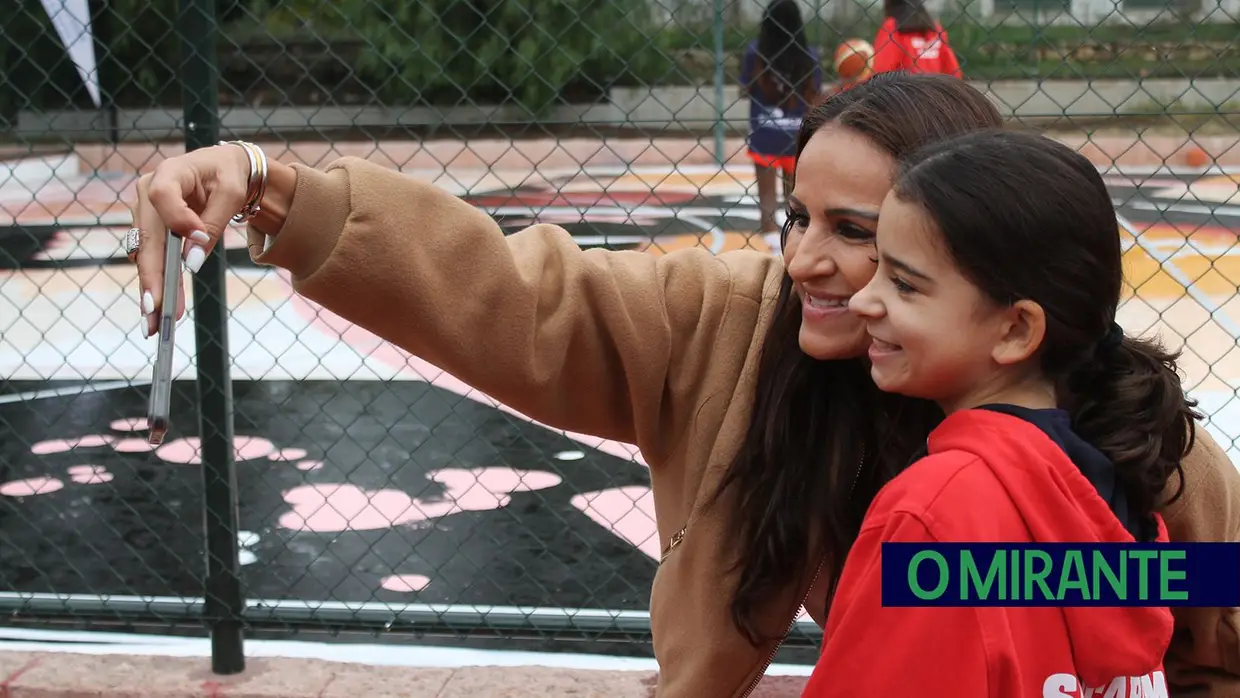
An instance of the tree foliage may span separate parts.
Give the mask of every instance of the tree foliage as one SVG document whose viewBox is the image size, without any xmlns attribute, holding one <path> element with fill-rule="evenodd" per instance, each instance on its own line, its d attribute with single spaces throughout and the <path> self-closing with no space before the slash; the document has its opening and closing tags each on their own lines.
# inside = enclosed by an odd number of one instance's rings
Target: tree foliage
<svg viewBox="0 0 1240 698">
<path fill-rule="evenodd" d="M 367 93 L 367 101 L 392 106 L 479 104 L 519 104 L 538 114 L 572 93 L 601 95 L 617 81 L 658 80 L 671 64 L 643 3 L 596 0 L 234 0 L 216 3 L 221 28 L 219 43 L 222 90 L 293 90 L 296 82 L 309 79 L 329 93 L 344 82 Z M 106 9 L 96 13 L 96 30 L 105 46 L 100 68 L 105 87 L 122 106 L 172 105 L 180 99 L 178 75 L 180 48 L 175 28 L 178 0 L 107 0 Z M 10 78 L 0 90 L 0 105 L 22 109 L 48 109 L 90 105 L 80 81 L 38 0 L 18 0 L 17 19 L 0 27 L 0 64 Z M 308 45 L 317 67 L 301 59 Z"/>
</svg>

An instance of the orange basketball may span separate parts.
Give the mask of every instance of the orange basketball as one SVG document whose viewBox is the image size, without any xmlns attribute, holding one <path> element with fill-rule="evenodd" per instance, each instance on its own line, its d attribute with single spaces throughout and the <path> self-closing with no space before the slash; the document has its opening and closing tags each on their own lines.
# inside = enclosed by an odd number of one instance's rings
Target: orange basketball
<svg viewBox="0 0 1240 698">
<path fill-rule="evenodd" d="M 1211 159 L 1208 153 L 1203 149 L 1195 146 L 1185 152 L 1185 162 L 1190 167 L 1199 168 L 1203 168 L 1209 165 Z"/>
<path fill-rule="evenodd" d="M 868 76 L 871 71 L 871 63 L 875 52 L 873 47 L 868 41 L 861 39 L 849 39 L 840 44 L 837 48 L 835 55 L 834 64 L 837 73 L 842 79 L 853 80 L 861 79 Z"/>
</svg>

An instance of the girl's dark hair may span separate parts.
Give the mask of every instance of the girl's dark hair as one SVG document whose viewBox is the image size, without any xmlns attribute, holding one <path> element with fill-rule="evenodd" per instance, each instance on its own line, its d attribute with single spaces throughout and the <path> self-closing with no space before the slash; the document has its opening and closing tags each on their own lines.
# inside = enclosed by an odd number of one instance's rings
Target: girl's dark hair
<svg viewBox="0 0 1240 698">
<path fill-rule="evenodd" d="M 963 274 L 993 301 L 1006 305 L 1025 298 L 1041 305 L 1047 319 L 1039 359 L 1042 372 L 1055 383 L 1058 404 L 1070 413 L 1076 433 L 1103 452 L 1115 464 L 1117 481 L 1134 512 L 1145 518 L 1166 502 L 1161 500 L 1173 473 L 1183 483 L 1182 461 L 1195 439 L 1196 401 L 1187 399 L 1175 368 L 1179 353 L 1167 352 L 1157 341 L 1111 335 L 1123 284 L 1121 239 L 1110 195 L 1093 163 L 1069 147 L 1038 134 L 987 130 L 933 144 L 908 157 L 893 189 L 895 197 L 923 208 L 936 223 L 944 247 Z"/>
<path fill-rule="evenodd" d="M 799 347 L 801 308 L 786 273 L 762 345 L 753 410 L 741 447 L 727 469 L 713 500 L 725 506 L 729 538 L 739 551 L 733 570 L 740 572 L 731 605 L 734 623 L 754 645 L 786 629 L 758 627 L 763 611 L 781 602 L 795 579 L 805 584 L 820 559 L 829 587 L 833 589 L 867 507 L 879 488 L 906 466 L 943 414 L 934 403 L 879 392 L 861 358 L 829 361 L 812 360 Z M 798 156 L 823 125 L 834 124 L 852 129 L 898 159 L 923 144 L 968 131 L 1000 126 L 1003 119 L 984 95 L 964 82 L 942 74 L 881 73 L 820 103 L 804 117 L 798 139 Z"/>
<path fill-rule="evenodd" d="M 795 0 L 774 0 L 767 6 L 761 21 L 757 46 L 756 83 L 765 102 L 789 108 L 794 107 L 799 100 L 811 104 L 815 98 L 814 73 L 817 66 L 808 46 L 800 9 Z"/>
<path fill-rule="evenodd" d="M 895 19 L 897 30 L 902 33 L 917 33 L 936 32 L 939 28 L 937 21 L 922 0 L 883 0 L 884 17 Z"/>
</svg>

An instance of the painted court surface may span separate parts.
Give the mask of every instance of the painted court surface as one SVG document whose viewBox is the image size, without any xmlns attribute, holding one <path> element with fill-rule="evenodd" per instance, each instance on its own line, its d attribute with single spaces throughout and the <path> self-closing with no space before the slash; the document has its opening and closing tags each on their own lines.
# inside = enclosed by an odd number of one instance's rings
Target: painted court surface
<svg viewBox="0 0 1240 698">
<path fill-rule="evenodd" d="M 237 466 L 246 592 L 250 598 L 582 607 L 645 610 L 658 552 L 646 468 L 632 446 L 554 431 L 513 413 L 452 378 L 293 294 L 285 274 L 252 265 L 235 230 L 228 241 Z M 154 344 L 140 337 L 134 268 L 121 256 L 120 239 L 130 219 L 123 205 L 134 179 L 128 174 L 78 175 L 77 164 L 29 159 L 0 172 L 0 426 L 0 591 L 196 596 L 201 592 L 202 510 L 197 448 L 192 326 L 186 320 L 179 333 L 172 432 L 163 446 L 152 451 L 142 433 Z M 1172 347 L 1188 342 L 1183 365 L 1194 394 L 1211 417 L 1208 427 L 1239 463 L 1232 439 L 1239 437 L 1240 333 L 1240 256 L 1235 252 L 1240 219 L 1236 179 L 1228 175 L 1109 173 L 1106 178 L 1128 227 L 1124 235 L 1130 291 L 1119 318 L 1129 333 L 1158 332 Z M 580 170 L 495 169 L 409 170 L 471 199 L 512 231 L 536 221 L 563 224 L 583 246 L 646 250 L 649 255 L 696 244 L 718 251 L 766 244 L 752 232 L 758 220 L 751 167 L 598 166 Z"/>
</svg>

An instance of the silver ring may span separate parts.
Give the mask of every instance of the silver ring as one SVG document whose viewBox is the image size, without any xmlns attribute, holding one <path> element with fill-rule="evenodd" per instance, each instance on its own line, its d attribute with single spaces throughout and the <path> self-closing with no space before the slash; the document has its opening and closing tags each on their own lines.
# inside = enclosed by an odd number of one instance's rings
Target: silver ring
<svg viewBox="0 0 1240 698">
<path fill-rule="evenodd" d="M 126 256 L 132 258 L 138 251 L 140 243 L 140 228 L 133 227 L 128 230 L 125 235 L 123 244 Z"/>
</svg>

